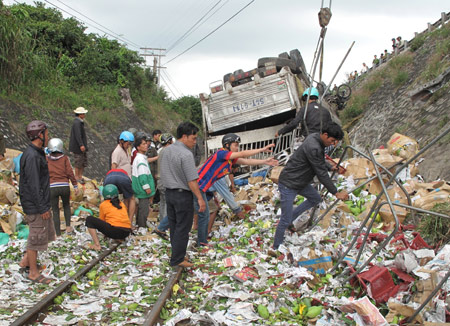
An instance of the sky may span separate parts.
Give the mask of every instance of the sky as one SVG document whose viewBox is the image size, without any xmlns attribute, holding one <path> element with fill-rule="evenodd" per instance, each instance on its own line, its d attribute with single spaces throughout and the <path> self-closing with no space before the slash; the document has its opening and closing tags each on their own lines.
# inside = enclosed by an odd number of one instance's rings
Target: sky
<svg viewBox="0 0 450 326">
<path fill-rule="evenodd" d="M 427 28 L 427 23 L 433 23 L 441 18 L 441 12 L 450 12 L 450 2 L 441 0 L 380 0 L 376 1 L 358 0 L 276 0 L 170 0 L 158 1 L 126 0 L 41 0 L 49 7 L 58 7 L 64 10 L 63 15 L 67 17 L 71 15 L 84 22 L 88 31 L 105 36 L 105 32 L 121 39 L 130 49 L 143 53 L 142 47 L 166 49 L 162 58 L 162 85 L 172 98 L 189 95 L 197 96 L 201 93 L 209 93 L 209 84 L 222 79 L 223 75 L 239 69 L 246 71 L 256 68 L 258 57 L 275 57 L 284 52 L 299 48 L 309 72 L 321 30 L 317 15 L 321 6 L 331 7 L 332 15 L 324 41 L 324 51 L 323 82 L 329 83 L 353 41 L 355 45 L 343 65 L 333 84 L 341 84 L 352 70 L 361 71 L 363 62 L 371 66 L 374 54 L 380 55 L 386 49 L 391 52 L 391 38 L 399 36 L 407 40 L 414 38 L 414 32 L 421 32 Z M 7 5 L 12 5 L 15 0 L 2 0 Z M 148 64 L 153 66 L 153 58 L 147 57 Z M 182 53 L 199 41 L 199 43 L 183 54 Z M 30 4 L 34 1 L 17 1 Z M 212 31 L 211 35 L 200 41 Z M 214 32 L 222 23 L 226 23 Z"/>
</svg>

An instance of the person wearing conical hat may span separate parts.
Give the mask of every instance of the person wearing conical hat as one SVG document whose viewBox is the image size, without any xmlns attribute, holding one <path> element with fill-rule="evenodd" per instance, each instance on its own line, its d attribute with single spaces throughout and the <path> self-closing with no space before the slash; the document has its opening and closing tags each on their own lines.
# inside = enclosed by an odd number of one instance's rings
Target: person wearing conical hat
<svg viewBox="0 0 450 326">
<path fill-rule="evenodd" d="M 82 107 L 79 107 L 74 110 L 75 116 L 76 116 L 72 125 L 71 133 L 70 135 L 69 150 L 73 155 L 74 159 L 75 175 L 78 183 L 84 184 L 83 178 L 83 174 L 84 170 L 87 166 L 88 161 L 87 158 L 87 153 L 88 149 L 87 144 L 87 139 L 84 125 L 84 121 L 86 114 L 89 111 Z"/>
</svg>

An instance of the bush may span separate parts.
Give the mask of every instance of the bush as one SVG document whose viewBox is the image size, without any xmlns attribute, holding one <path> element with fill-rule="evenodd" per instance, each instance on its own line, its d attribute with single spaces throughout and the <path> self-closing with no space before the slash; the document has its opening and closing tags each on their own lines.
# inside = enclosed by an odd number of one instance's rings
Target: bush
<svg viewBox="0 0 450 326">
<path fill-rule="evenodd" d="M 395 76 L 393 80 L 393 82 L 394 86 L 398 87 L 404 84 L 408 80 L 409 76 L 408 72 L 406 71 L 398 71 L 398 72 Z"/>
<path fill-rule="evenodd" d="M 382 84 L 382 79 L 380 78 L 374 77 L 376 78 L 369 79 L 365 85 L 363 86 L 365 90 L 371 93 L 375 92 Z"/>
<path fill-rule="evenodd" d="M 426 36 L 423 34 L 415 37 L 411 42 L 409 46 L 410 50 L 414 52 L 420 48 L 424 44 Z"/>
<path fill-rule="evenodd" d="M 342 112 L 340 115 L 343 124 L 347 123 L 347 122 L 363 113 L 368 102 L 368 96 L 364 94 L 357 94 L 351 98 L 347 106 Z"/>
</svg>

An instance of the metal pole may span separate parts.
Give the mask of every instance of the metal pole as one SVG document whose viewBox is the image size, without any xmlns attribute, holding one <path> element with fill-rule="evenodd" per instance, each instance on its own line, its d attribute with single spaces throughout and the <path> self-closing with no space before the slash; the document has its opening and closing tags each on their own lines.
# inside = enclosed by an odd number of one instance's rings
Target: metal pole
<svg viewBox="0 0 450 326">
<path fill-rule="evenodd" d="M 306 122 L 307 108 L 308 108 L 310 96 L 311 92 L 312 82 L 314 79 L 316 69 L 319 61 L 319 57 L 315 57 L 314 67 L 313 70 L 312 75 L 310 75 L 309 87 L 308 94 L 305 106 L 305 110 L 303 119 L 305 128 L 307 133 L 307 135 L 309 135 L 309 131 Z M 326 28 L 322 28 L 322 32 L 321 32 L 319 48 L 318 52 L 320 53 L 322 48 L 325 35 L 326 32 Z"/>
<path fill-rule="evenodd" d="M 449 278 L 450 274 L 450 270 L 449 270 L 442 280 L 439 283 L 436 287 L 425 300 L 419 308 L 415 311 L 413 315 L 409 317 L 406 321 L 406 323 L 412 323 L 417 316 L 420 312 L 437 293 L 443 286 L 445 283 Z"/>
<path fill-rule="evenodd" d="M 356 275 L 366 266 L 367 266 L 370 261 L 388 244 L 390 240 L 397 232 L 399 228 L 399 221 L 395 210 L 392 202 L 387 192 L 386 186 L 384 184 L 380 173 L 377 168 L 375 170 L 378 178 L 381 184 L 384 195 L 386 196 L 387 202 L 389 204 L 395 223 L 394 230 L 390 234 L 378 247 L 374 254 L 357 269 L 351 276 L 346 279 L 347 282 Z M 376 166 L 376 162 L 374 157 L 372 153 L 370 153 L 372 163 Z M 378 208 L 378 211 L 381 206 L 381 204 Z M 357 261 L 354 262 L 357 264 Z"/>
<path fill-rule="evenodd" d="M 352 48 L 355 43 L 355 41 L 353 41 L 345 56 L 344 57 L 336 71 L 327 87 L 320 99 L 320 104 L 322 101 L 324 96 L 325 96 L 333 82 L 335 78 L 340 70 L 342 66 L 349 54 L 352 49 Z"/>
</svg>

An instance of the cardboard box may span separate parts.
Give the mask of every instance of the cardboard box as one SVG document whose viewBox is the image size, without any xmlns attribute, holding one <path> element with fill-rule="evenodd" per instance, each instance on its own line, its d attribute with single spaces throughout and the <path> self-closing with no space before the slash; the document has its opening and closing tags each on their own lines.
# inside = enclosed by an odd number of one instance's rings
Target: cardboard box
<svg viewBox="0 0 450 326">
<path fill-rule="evenodd" d="M 373 167 L 373 164 L 368 160 L 364 158 L 352 158 L 348 160 L 347 160 L 342 163 L 342 165 L 346 170 L 344 176 L 348 177 L 352 175 L 355 178 L 366 178 L 375 175 L 375 171 Z"/>
<path fill-rule="evenodd" d="M 320 256 L 316 256 L 315 250 L 311 250 L 309 253 L 309 258 L 301 260 L 298 262 L 298 266 L 306 267 L 309 271 L 314 272 L 317 274 L 326 274 L 326 273 L 329 269 L 333 267 L 333 264 L 331 254 L 328 252 L 322 252 Z"/>
<path fill-rule="evenodd" d="M 409 159 L 419 152 L 419 147 L 417 141 L 411 138 L 398 133 L 396 133 L 388 140 L 388 149 L 391 154 L 402 157 L 402 158 Z"/>
<path fill-rule="evenodd" d="M 420 272 L 422 272 L 430 274 L 430 278 L 429 278 L 425 280 L 420 280 L 416 282 L 417 291 L 413 294 L 412 300 L 417 303 L 422 304 L 428 297 L 436 287 L 438 283 L 437 275 L 436 271 L 428 270 L 421 269 Z M 428 307 L 432 308 L 433 306 L 433 300 L 430 300 L 427 305 Z M 436 293 L 435 297 L 438 295 Z"/>
<path fill-rule="evenodd" d="M 433 191 L 424 196 L 422 196 L 419 198 L 413 201 L 413 206 L 416 207 L 424 209 L 429 210 L 433 208 L 435 204 L 441 203 L 450 202 L 450 193 L 446 191 L 443 191 L 439 190 L 437 191 Z"/>
<path fill-rule="evenodd" d="M 284 168 L 284 166 L 275 166 L 271 171 L 269 179 L 270 178 L 274 183 L 278 183 L 279 179 L 279 177 L 281 173 Z"/>
<path fill-rule="evenodd" d="M 246 191 L 247 190 L 242 189 L 235 195 L 235 199 L 238 201 L 245 201 L 249 200 L 249 197 Z"/>
<path fill-rule="evenodd" d="M 380 215 L 384 223 L 390 223 L 394 222 L 394 217 L 389 205 L 388 206 L 387 204 L 382 206 L 379 212 Z M 400 223 L 403 223 L 404 219 L 405 219 L 407 214 L 407 210 L 404 208 L 396 206 L 394 206 L 394 209 L 396 213 L 398 219 Z"/>
<path fill-rule="evenodd" d="M 404 160 L 401 157 L 392 155 L 390 154 L 385 154 L 381 155 L 378 155 L 374 156 L 377 163 L 378 163 L 386 168 L 390 168 L 389 171 L 393 173 L 395 172 L 395 167 L 391 167 Z"/>
<path fill-rule="evenodd" d="M 0 182 L 0 204 L 4 204 L 13 205 L 17 202 L 18 198 L 15 187 L 5 182 L 1 181 Z"/>
</svg>

